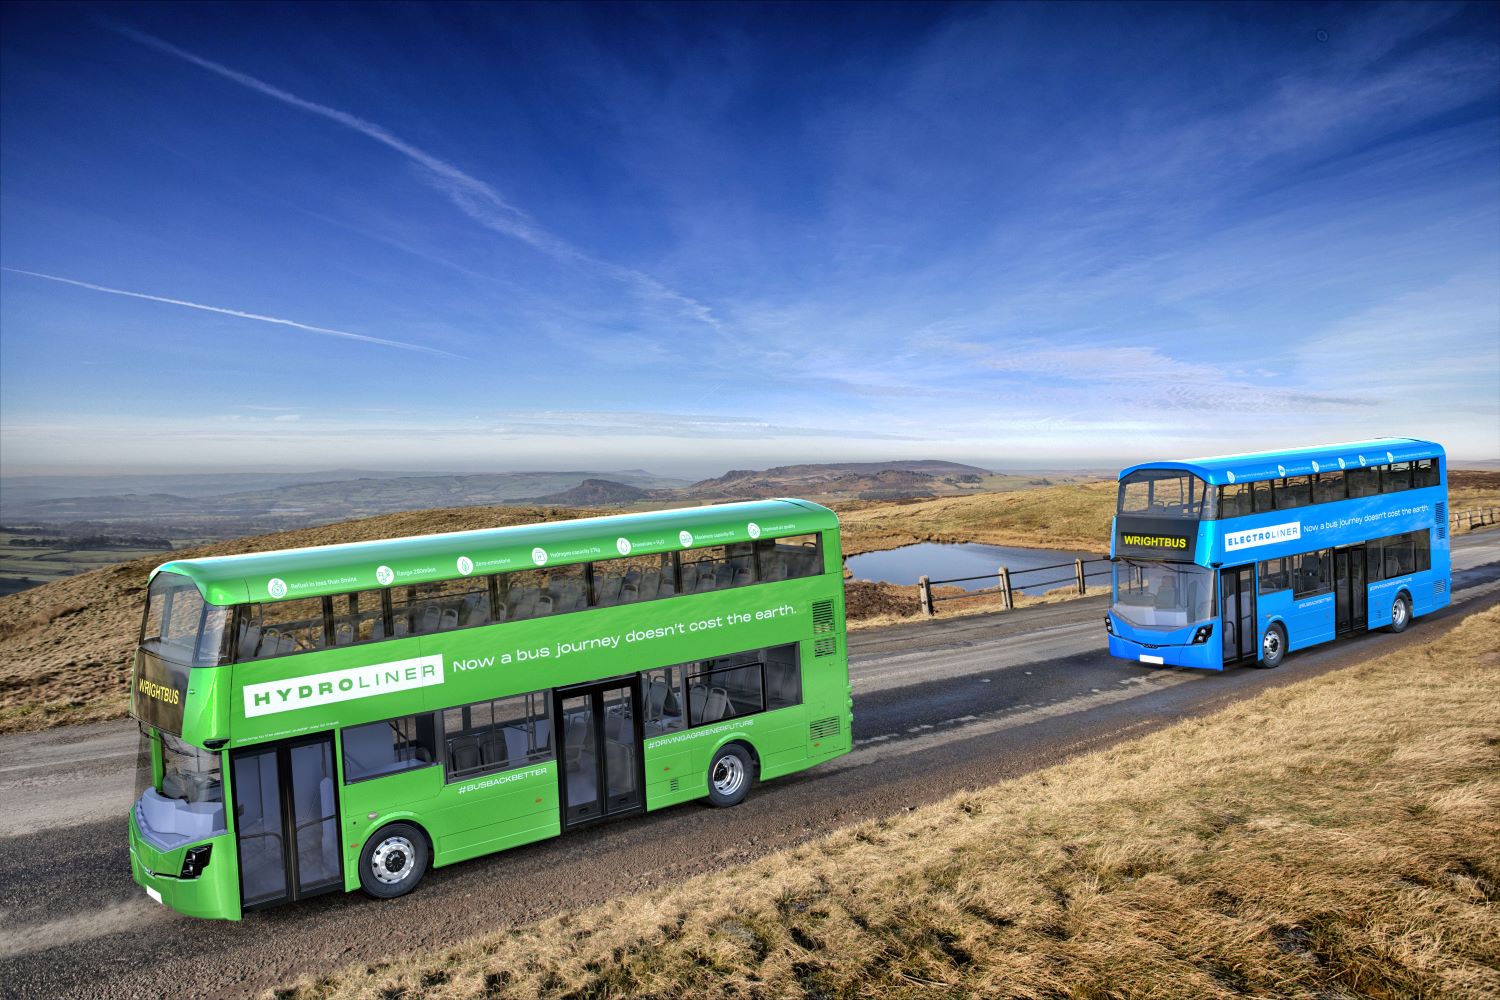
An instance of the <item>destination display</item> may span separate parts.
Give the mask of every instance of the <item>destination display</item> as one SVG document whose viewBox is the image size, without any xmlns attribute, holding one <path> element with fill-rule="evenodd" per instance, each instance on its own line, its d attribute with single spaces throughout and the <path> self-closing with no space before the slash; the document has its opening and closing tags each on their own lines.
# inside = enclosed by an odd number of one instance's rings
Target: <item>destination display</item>
<svg viewBox="0 0 1500 1000">
<path fill-rule="evenodd" d="M 1116 518 L 1116 532 L 1114 542 L 1114 555 L 1118 557 L 1136 557 L 1191 562 L 1195 559 L 1198 528 L 1198 521 L 1174 521 L 1162 518 L 1121 515 Z"/>
</svg>

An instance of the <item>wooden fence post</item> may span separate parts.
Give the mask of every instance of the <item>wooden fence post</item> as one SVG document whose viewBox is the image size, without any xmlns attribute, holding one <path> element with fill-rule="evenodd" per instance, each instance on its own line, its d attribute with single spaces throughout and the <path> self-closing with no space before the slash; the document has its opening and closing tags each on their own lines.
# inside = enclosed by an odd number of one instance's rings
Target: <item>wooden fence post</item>
<svg viewBox="0 0 1500 1000">
<path fill-rule="evenodd" d="M 919 577 L 919 598 L 920 608 L 923 614 L 929 617 L 934 616 L 930 578 L 924 575 Z"/>
<path fill-rule="evenodd" d="M 1075 559 L 1075 568 L 1077 592 L 1080 596 L 1086 594 L 1085 572 L 1084 574 L 1083 559 Z"/>
<path fill-rule="evenodd" d="M 999 570 L 999 580 L 1002 593 L 1003 609 L 1010 610 L 1014 608 L 1013 595 L 1010 577 L 1010 573 L 1007 567 L 1001 566 Z"/>
</svg>

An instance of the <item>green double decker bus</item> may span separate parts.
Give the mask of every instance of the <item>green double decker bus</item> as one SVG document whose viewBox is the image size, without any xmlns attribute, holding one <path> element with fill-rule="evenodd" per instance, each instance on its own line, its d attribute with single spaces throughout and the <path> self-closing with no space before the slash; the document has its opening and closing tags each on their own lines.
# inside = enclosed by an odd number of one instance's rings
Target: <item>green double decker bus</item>
<svg viewBox="0 0 1500 1000">
<path fill-rule="evenodd" d="M 754 782 L 801 770 L 850 750 L 851 720 L 839 530 L 831 510 L 800 500 L 763 501 L 166 563 L 151 574 L 132 682 L 131 710 L 142 731 L 142 751 L 129 827 L 132 876 L 152 898 L 188 915 L 238 920 L 244 912 L 342 888 L 392 898 L 414 889 L 426 870 L 538 840 L 602 820 L 698 799 L 726 807 L 742 801 Z"/>
</svg>

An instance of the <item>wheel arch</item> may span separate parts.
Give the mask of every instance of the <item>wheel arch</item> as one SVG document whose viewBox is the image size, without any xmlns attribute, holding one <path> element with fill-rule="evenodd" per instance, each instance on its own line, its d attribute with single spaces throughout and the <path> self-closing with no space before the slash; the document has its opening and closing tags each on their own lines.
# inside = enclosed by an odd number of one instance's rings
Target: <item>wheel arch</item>
<svg viewBox="0 0 1500 1000">
<path fill-rule="evenodd" d="M 748 737 L 740 733 L 729 734 L 715 746 L 713 751 L 710 755 L 710 761 L 724 748 L 733 745 L 742 746 L 749 755 L 757 779 L 761 768 L 761 759 L 758 749 Z"/>
</svg>

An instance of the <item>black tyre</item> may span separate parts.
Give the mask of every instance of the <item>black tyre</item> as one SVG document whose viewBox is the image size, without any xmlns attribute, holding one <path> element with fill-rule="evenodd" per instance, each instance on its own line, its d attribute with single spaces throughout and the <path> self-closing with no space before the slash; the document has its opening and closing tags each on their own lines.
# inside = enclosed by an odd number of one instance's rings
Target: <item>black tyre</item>
<svg viewBox="0 0 1500 1000">
<path fill-rule="evenodd" d="M 708 770 L 708 799 L 711 805 L 722 808 L 737 805 L 746 798 L 754 776 L 752 759 L 743 746 L 730 744 L 721 748 L 714 756 Z"/>
<path fill-rule="evenodd" d="M 1261 657 L 1257 665 L 1267 669 L 1279 667 L 1285 658 L 1287 647 L 1287 637 L 1284 627 L 1279 623 L 1273 623 L 1263 635 L 1261 647 Z"/>
<path fill-rule="evenodd" d="M 382 828 L 370 837 L 361 853 L 359 872 L 360 883 L 366 893 L 374 898 L 389 899 L 404 895 L 414 889 L 425 873 L 430 858 L 425 837 L 415 826 L 407 823 L 395 823 Z"/>
<path fill-rule="evenodd" d="M 1391 633 L 1400 633 L 1405 631 L 1412 621 L 1412 614 L 1410 600 L 1405 593 L 1397 594 L 1392 606 L 1391 622 L 1388 628 Z"/>
</svg>

